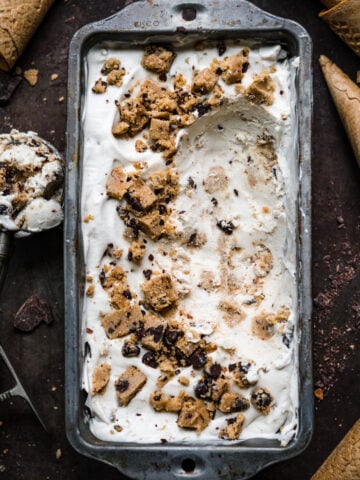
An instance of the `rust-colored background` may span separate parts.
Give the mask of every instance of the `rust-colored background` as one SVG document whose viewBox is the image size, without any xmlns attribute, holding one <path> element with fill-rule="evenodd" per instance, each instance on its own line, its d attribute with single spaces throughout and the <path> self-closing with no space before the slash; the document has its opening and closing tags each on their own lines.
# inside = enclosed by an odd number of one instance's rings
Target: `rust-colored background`
<svg viewBox="0 0 360 480">
<path fill-rule="evenodd" d="M 315 401 L 315 430 L 312 442 L 305 453 L 292 460 L 272 466 L 255 476 L 255 480 L 308 480 L 359 416 L 359 358 L 357 353 L 360 312 L 359 274 L 360 216 L 359 169 L 322 77 L 317 61 L 320 54 L 326 54 L 354 79 L 360 66 L 360 59 L 316 16 L 321 9 L 320 2 L 312 0 L 253 0 L 255 4 L 277 15 L 292 18 L 306 27 L 314 41 L 314 111 L 313 134 L 313 283 L 314 313 L 313 317 L 314 383 L 324 391 L 324 399 Z M 20 398 L 0 404 L 0 479 L 23 480 L 65 479 L 69 480 L 118 479 L 122 476 L 113 468 L 78 455 L 67 442 L 64 429 L 64 373 L 62 227 L 52 231 L 17 241 L 11 260 L 6 284 L 0 297 L 0 334 L 1 342 L 51 433 L 46 435 L 30 410 Z M 18 63 L 23 69 L 38 68 L 40 81 L 33 89 L 23 80 L 6 107 L 0 107 L 0 130 L 7 132 L 12 126 L 22 130 L 32 129 L 50 141 L 63 153 L 65 148 L 67 66 L 67 53 L 71 37 L 80 26 L 110 15 L 128 3 L 120 0 L 59 0 L 54 5 Z M 23 334 L 14 330 L 12 325 L 13 315 L 26 298 L 33 294 L 41 295 L 52 304 L 55 320 L 51 327 L 43 324 L 31 334 Z M 0 390 L 10 386 L 4 365 L 0 364 Z M 62 456 L 57 460 L 54 453 L 61 448 Z M 54 82 L 49 79 L 52 73 L 60 75 Z"/>
</svg>

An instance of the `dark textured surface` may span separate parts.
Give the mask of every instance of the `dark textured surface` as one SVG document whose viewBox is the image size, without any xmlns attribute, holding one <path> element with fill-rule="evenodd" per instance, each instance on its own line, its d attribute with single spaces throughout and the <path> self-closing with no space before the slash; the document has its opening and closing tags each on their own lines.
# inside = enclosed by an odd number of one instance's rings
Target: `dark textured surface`
<svg viewBox="0 0 360 480">
<path fill-rule="evenodd" d="M 317 61 L 320 52 L 328 55 L 353 78 L 360 67 L 360 59 L 330 31 L 317 15 L 321 8 L 320 2 L 309 0 L 254 0 L 255 4 L 277 15 L 294 19 L 306 27 L 314 41 L 313 205 L 313 296 L 316 300 L 314 311 L 314 382 L 325 391 L 323 401 L 316 401 L 314 437 L 308 449 L 297 458 L 270 467 L 257 475 L 256 480 L 290 479 L 305 480 L 311 476 L 359 416 L 358 357 L 356 353 L 360 312 L 359 273 L 360 213 L 359 170 L 324 82 Z M 122 477 L 113 468 L 76 454 L 67 441 L 64 432 L 64 403 L 63 380 L 64 371 L 62 245 L 62 228 L 50 232 L 16 241 L 5 286 L 0 297 L 0 338 L 27 390 L 49 429 L 50 435 L 44 432 L 29 408 L 20 399 L 0 404 L 0 478 L 20 480 L 59 479 L 76 480 L 105 478 L 109 480 Z M 73 33 L 83 24 L 108 16 L 123 6 L 127 2 L 114 0 L 62 1 L 56 2 L 18 63 L 23 69 L 39 68 L 39 82 L 33 89 L 25 81 L 21 82 L 7 106 L 0 109 L 0 131 L 7 131 L 13 126 L 21 130 L 34 130 L 52 142 L 63 153 L 65 148 L 66 100 L 58 100 L 66 95 L 67 71 L 67 49 Z M 34 332 L 27 334 L 15 331 L 13 327 L 13 316 L 25 299 L 34 294 L 44 297 L 51 304 L 54 317 L 53 325 L 41 324 Z M 0 391 L 10 385 L 4 366 L 0 365 Z M 56 449 L 61 449 L 62 455 L 58 461 L 55 457 Z M 52 73 L 60 75 L 54 82 L 49 79 Z"/>
</svg>

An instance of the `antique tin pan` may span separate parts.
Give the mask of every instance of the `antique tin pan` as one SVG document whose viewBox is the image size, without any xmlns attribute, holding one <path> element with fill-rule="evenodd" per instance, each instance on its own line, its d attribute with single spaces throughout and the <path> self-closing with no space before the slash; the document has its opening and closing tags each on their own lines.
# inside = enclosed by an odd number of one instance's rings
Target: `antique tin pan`
<svg viewBox="0 0 360 480">
<path fill-rule="evenodd" d="M 312 100 L 311 40 L 306 31 L 297 23 L 270 15 L 244 0 L 197 0 L 193 2 L 159 0 L 153 1 L 138 1 L 105 20 L 85 26 L 76 33 L 70 45 L 68 99 L 66 208 L 65 229 L 65 304 L 66 378 L 66 430 L 70 442 L 78 452 L 110 464 L 131 478 L 142 479 L 171 480 L 186 477 L 206 480 L 225 479 L 248 479 L 269 464 L 290 458 L 302 452 L 310 441 L 313 427 L 313 405 L 311 363 L 311 280 L 310 276 L 311 246 L 310 216 L 311 212 L 311 169 L 310 165 Z M 123 46 L 143 45 L 152 41 L 164 41 L 183 44 L 195 39 L 211 38 L 238 38 L 256 40 L 263 44 L 280 43 L 290 54 L 301 57 L 297 81 L 298 148 L 299 158 L 298 239 L 299 352 L 299 424 L 296 436 L 286 447 L 281 448 L 277 442 L 260 440 L 247 441 L 240 445 L 216 446 L 156 444 L 113 443 L 100 441 L 92 435 L 86 422 L 84 396 L 81 391 L 81 376 L 84 354 L 81 339 L 81 316 L 84 287 L 84 265 L 82 253 L 80 206 L 81 188 L 82 153 L 81 113 L 85 78 L 84 59 L 89 48 L 99 41 L 117 41 Z"/>
</svg>

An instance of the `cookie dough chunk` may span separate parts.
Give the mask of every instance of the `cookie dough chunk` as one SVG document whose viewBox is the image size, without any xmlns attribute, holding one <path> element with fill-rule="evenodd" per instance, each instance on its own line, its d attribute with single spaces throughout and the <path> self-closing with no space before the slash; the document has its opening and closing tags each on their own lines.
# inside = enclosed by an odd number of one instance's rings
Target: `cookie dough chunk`
<svg viewBox="0 0 360 480">
<path fill-rule="evenodd" d="M 129 366 L 118 378 L 115 383 L 115 387 L 118 400 L 121 406 L 127 406 L 132 399 L 141 389 L 146 383 L 147 379 L 144 373 L 135 366 Z"/>
<path fill-rule="evenodd" d="M 114 137 L 119 138 L 126 134 L 129 130 L 130 127 L 128 123 L 121 121 L 120 120 L 112 129 L 112 135 L 113 133 Z"/>
<path fill-rule="evenodd" d="M 107 363 L 103 363 L 95 368 L 95 369 L 92 376 L 92 395 L 95 395 L 99 393 L 103 393 L 109 381 L 111 369 L 110 365 Z"/>
<path fill-rule="evenodd" d="M 226 380 L 222 378 L 217 378 L 219 379 L 215 380 L 212 387 L 211 398 L 213 401 L 218 402 L 227 391 L 228 393 L 229 387 L 229 382 Z"/>
<path fill-rule="evenodd" d="M 156 202 L 157 198 L 153 191 L 150 188 L 141 178 L 136 178 L 131 181 L 128 189 L 125 195 L 126 200 L 132 208 L 134 210 L 138 212 L 143 212 L 148 210 Z"/>
<path fill-rule="evenodd" d="M 242 431 L 245 420 L 244 414 L 240 413 L 234 418 L 227 419 L 227 426 L 223 429 L 221 431 L 219 435 L 220 438 L 231 440 L 235 440 L 239 438 L 241 431 Z"/>
<path fill-rule="evenodd" d="M 157 210 L 154 210 L 149 213 L 143 216 L 138 219 L 138 224 L 140 229 L 153 240 L 158 240 L 165 230 L 165 221 L 164 219 Z"/>
<path fill-rule="evenodd" d="M 119 70 L 120 68 L 121 63 L 119 59 L 112 57 L 105 61 L 101 70 L 101 72 L 103 75 L 107 75 L 111 72 L 115 70 Z"/>
<path fill-rule="evenodd" d="M 247 363 L 240 362 L 229 365 L 229 371 L 231 371 L 233 375 L 233 378 L 236 385 L 240 388 L 248 388 L 253 385 L 257 384 L 257 380 L 252 380 L 250 381 L 247 376 L 248 371 L 251 367 L 251 363 Z"/>
<path fill-rule="evenodd" d="M 240 412 L 246 410 L 250 407 L 250 402 L 244 397 L 240 394 L 236 393 L 224 393 L 221 398 L 220 402 L 218 406 L 219 410 L 224 413 L 229 413 Z"/>
<path fill-rule="evenodd" d="M 146 246 L 145 243 L 134 240 L 131 244 L 128 251 L 128 260 L 133 262 L 136 264 L 140 264 L 144 256 L 146 250 Z"/>
<path fill-rule="evenodd" d="M 106 78 L 108 85 L 119 87 L 122 86 L 123 82 L 123 76 L 124 76 L 126 72 L 125 69 L 122 68 L 121 70 L 114 70 L 109 73 Z"/>
<path fill-rule="evenodd" d="M 262 245 L 258 245 L 256 249 L 256 253 L 252 257 L 251 259 L 253 263 L 254 272 L 257 277 L 265 277 L 270 271 L 273 267 L 273 257 L 271 252 L 266 246 Z"/>
<path fill-rule="evenodd" d="M 169 138 L 170 127 L 170 123 L 168 120 L 164 120 L 156 118 L 152 118 L 150 125 L 149 133 L 151 140 L 156 141 L 154 142 L 161 140 L 168 140 Z"/>
<path fill-rule="evenodd" d="M 193 79 L 192 87 L 192 91 L 201 93 L 202 94 L 206 94 L 212 91 L 216 84 L 218 80 L 218 76 L 216 72 L 210 68 L 205 68 L 196 74 Z"/>
<path fill-rule="evenodd" d="M 115 167 L 112 171 L 110 176 L 108 179 L 106 187 L 107 191 L 107 195 L 120 201 L 128 190 L 132 181 L 132 176 L 125 173 L 121 167 Z"/>
<path fill-rule="evenodd" d="M 163 73 L 168 73 L 175 56 L 174 52 L 166 48 L 161 46 L 151 45 L 146 48 L 142 61 L 142 66 L 146 69 L 152 72 L 160 74 Z"/>
<path fill-rule="evenodd" d="M 141 342 L 144 347 L 158 352 L 161 348 L 162 344 L 161 344 L 164 332 L 167 324 L 165 320 L 149 312 L 144 316 L 144 336 L 141 338 Z"/>
<path fill-rule="evenodd" d="M 93 87 L 92 88 L 93 93 L 97 94 L 101 94 L 106 92 L 107 88 L 107 83 L 103 80 L 100 77 L 95 83 Z"/>
<path fill-rule="evenodd" d="M 152 308 L 156 311 L 161 311 L 170 306 L 178 299 L 178 294 L 173 285 L 171 278 L 168 274 L 162 274 L 151 279 L 145 282 L 141 286 L 142 290 L 143 290 L 146 303 L 150 304 Z"/>
<path fill-rule="evenodd" d="M 163 391 L 157 390 L 151 394 L 149 401 L 154 410 L 158 412 L 164 411 L 169 412 L 176 413 L 180 412 L 183 406 L 184 402 L 185 393 L 183 390 L 176 396 L 170 396 L 166 395 Z"/>
<path fill-rule="evenodd" d="M 279 310 L 276 314 L 272 313 L 268 315 L 265 311 L 254 317 L 252 321 L 252 333 L 256 336 L 262 340 L 267 340 L 274 336 L 276 332 L 276 324 L 287 321 L 290 314 L 289 310 Z"/>
<path fill-rule="evenodd" d="M 101 323 L 103 327 L 108 338 L 113 339 L 121 337 L 127 335 L 136 329 L 140 327 L 140 322 L 143 318 L 140 308 L 137 304 L 131 305 L 128 300 L 121 309 L 113 311 L 107 314 L 102 318 Z"/>
<path fill-rule="evenodd" d="M 260 73 L 260 74 L 256 76 L 251 84 L 245 91 L 244 95 L 249 101 L 258 105 L 272 105 L 274 101 L 274 97 L 275 85 L 273 81 L 269 75 L 264 73 Z"/>
<path fill-rule="evenodd" d="M 207 193 L 212 194 L 216 192 L 226 190 L 229 184 L 229 180 L 226 174 L 225 169 L 221 166 L 215 166 L 217 167 L 212 167 L 209 171 L 207 176 L 204 182 L 204 188 Z"/>
<path fill-rule="evenodd" d="M 191 398 L 185 401 L 179 414 L 177 422 L 178 426 L 182 428 L 195 429 L 199 433 L 207 427 L 211 421 L 210 414 L 204 402 L 200 400 L 196 400 Z"/>
<path fill-rule="evenodd" d="M 222 78 L 227 84 L 231 84 L 241 82 L 242 79 L 247 70 L 249 65 L 248 58 L 249 53 L 249 49 L 245 48 L 243 50 L 234 55 L 225 58 L 221 65 L 222 73 Z"/>
<path fill-rule="evenodd" d="M 264 415 L 268 415 L 270 411 L 272 400 L 273 402 L 273 397 L 271 396 L 270 391 L 266 388 L 258 388 L 254 390 L 253 390 L 251 394 L 251 403 L 253 407 Z"/>
<path fill-rule="evenodd" d="M 121 122 L 127 124 L 128 128 L 125 133 L 132 137 L 142 130 L 147 124 L 149 120 L 146 109 L 142 103 L 136 98 L 134 99 L 130 99 L 122 105 L 118 107 L 120 112 Z M 114 130 L 113 129 L 113 133 L 116 137 Z"/>
</svg>

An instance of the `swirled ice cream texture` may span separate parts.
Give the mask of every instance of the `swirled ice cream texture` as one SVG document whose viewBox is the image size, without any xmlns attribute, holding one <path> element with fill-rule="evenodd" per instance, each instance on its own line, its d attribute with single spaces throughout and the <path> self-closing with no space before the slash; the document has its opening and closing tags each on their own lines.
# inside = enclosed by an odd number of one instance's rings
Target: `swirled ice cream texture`
<svg viewBox="0 0 360 480">
<path fill-rule="evenodd" d="M 92 355 L 86 355 L 84 366 L 84 388 L 91 394 L 96 369 L 103 364 L 110 365 L 109 377 L 103 394 L 89 395 L 87 403 L 92 413 L 90 427 L 95 436 L 110 441 L 159 442 L 163 440 L 175 442 L 221 442 L 219 435 L 230 415 L 217 410 L 215 417 L 201 433 L 178 427 L 175 413 L 154 411 L 148 400 L 155 390 L 160 371 L 142 362 L 142 357 L 148 350 L 140 344 L 140 355 L 126 358 L 121 352 L 128 337 L 109 339 L 101 323 L 101 317 L 112 310 L 108 295 L 99 278 L 104 266 L 112 262 L 124 269 L 129 287 L 139 300 L 143 298 L 144 271 L 168 272 L 180 297 L 174 319 L 188 323 L 187 340 L 196 342 L 199 335 L 218 347 L 207 356 L 214 362 L 226 367 L 240 361 L 247 365 L 246 380 L 251 386 L 244 389 L 232 384 L 231 391 L 250 399 L 252 391 L 259 387 L 267 389 L 273 398 L 269 413 L 264 415 L 252 405 L 243 413 L 245 418 L 239 441 L 254 438 L 276 438 L 285 446 L 296 431 L 298 402 L 296 346 L 297 326 L 296 269 L 296 212 L 295 207 L 297 176 L 294 68 L 291 60 L 279 61 L 280 47 L 249 48 L 249 67 L 240 84 L 247 89 L 254 76 L 275 67 L 271 74 L 275 87 L 273 103 L 268 106 L 252 104 L 231 86 L 219 80 L 224 92 L 222 105 L 210 111 L 179 132 L 174 160 L 179 179 L 179 193 L 172 203 L 171 220 L 176 232 L 175 236 L 154 241 L 146 236 L 146 252 L 140 266 L 127 259 L 129 243 L 123 236 L 126 227 L 117 212 L 118 201 L 107 196 L 106 183 L 114 166 L 119 165 L 127 172 L 134 172 L 136 162 L 141 164 L 141 175 L 146 181 L 152 173 L 165 169 L 162 154 L 150 150 L 136 152 L 135 143 L 140 137 L 115 139 L 111 132 L 118 115 L 113 101 L 122 99 L 132 85 L 150 78 L 156 82 L 158 77 L 141 67 L 142 50 L 123 51 L 96 45 L 88 54 L 85 105 L 83 112 L 84 140 L 82 194 L 82 218 L 88 220 L 82 226 L 86 273 L 92 293 L 84 298 L 83 325 L 83 341 L 88 343 Z M 175 74 L 180 71 L 190 84 L 195 70 L 205 69 L 218 54 L 215 48 L 201 51 L 178 51 L 164 85 L 170 85 Z M 126 72 L 121 88 L 109 87 L 103 95 L 96 95 L 91 91 L 106 58 L 119 57 Z M 146 375 L 146 382 L 125 408 L 119 404 L 116 387 L 117 379 L 131 366 L 135 366 Z M 180 369 L 162 388 L 164 394 L 177 396 L 182 389 L 191 397 L 201 378 L 201 372 L 190 365 Z M 226 55 L 237 53 L 241 46 L 229 46 Z M 108 251 L 124 251 L 118 260 Z M 179 377 L 187 377 L 189 385 L 179 384 Z M 188 244 L 200 237 L 200 247 Z M 268 151 L 276 156 L 269 162 Z"/>
</svg>

